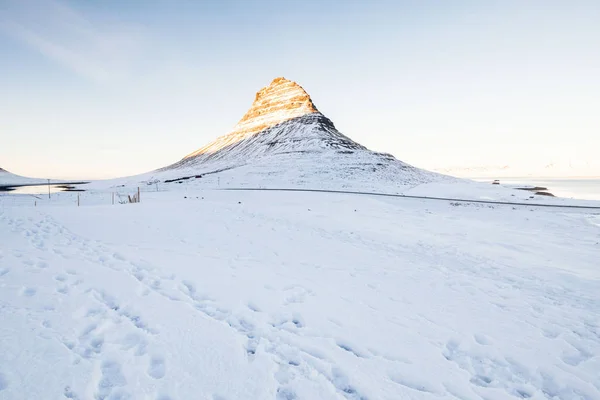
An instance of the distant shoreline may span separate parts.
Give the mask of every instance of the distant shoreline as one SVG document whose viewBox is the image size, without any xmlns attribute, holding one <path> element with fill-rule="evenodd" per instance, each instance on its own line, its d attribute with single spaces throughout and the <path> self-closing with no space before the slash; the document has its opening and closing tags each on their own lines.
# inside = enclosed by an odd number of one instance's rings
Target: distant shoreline
<svg viewBox="0 0 600 400">
<path fill-rule="evenodd" d="M 476 180 L 501 180 L 532 180 L 530 181 L 539 180 L 563 180 L 567 181 L 572 180 L 600 180 L 600 176 L 571 176 L 567 177 L 537 176 L 477 176 L 473 177 L 469 176 L 456 176 L 456 177 L 465 179 Z"/>
<path fill-rule="evenodd" d="M 46 186 L 57 187 L 63 189 L 63 191 L 80 191 L 73 186 L 76 185 L 81 185 L 88 184 L 91 182 L 86 182 L 53 182 L 49 184 L 47 183 L 22 184 L 0 184 L 0 192 L 10 192 L 16 190 L 17 188 L 28 187 L 33 187 Z"/>
<path fill-rule="evenodd" d="M 527 176 L 529 177 L 497 177 L 491 178 L 487 177 L 477 178 L 463 178 L 479 182 L 492 184 L 493 181 L 499 181 L 499 184 L 506 187 L 523 188 L 544 187 L 556 197 L 569 198 L 585 200 L 600 200 L 600 177 L 596 178 L 590 177 L 573 177 L 569 178 L 563 177 L 556 178 Z"/>
</svg>

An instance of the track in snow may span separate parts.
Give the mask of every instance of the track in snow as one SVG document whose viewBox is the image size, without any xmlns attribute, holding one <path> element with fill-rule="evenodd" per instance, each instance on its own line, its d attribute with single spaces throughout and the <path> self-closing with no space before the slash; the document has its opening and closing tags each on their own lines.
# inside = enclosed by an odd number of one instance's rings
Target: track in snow
<svg viewBox="0 0 600 400">
<path fill-rule="evenodd" d="M 268 191 L 291 192 L 304 192 L 327 193 L 333 193 L 377 196 L 403 198 L 448 201 L 467 203 L 473 203 L 497 205 L 527 206 L 536 207 L 563 208 L 591 210 L 600 210 L 600 207 L 573 205 L 558 205 L 534 203 L 509 202 L 485 200 L 474 200 L 454 198 L 408 195 L 371 192 L 347 191 L 335 190 L 313 189 L 278 188 L 277 188 L 224 188 L 218 190 L 239 191 Z"/>
</svg>

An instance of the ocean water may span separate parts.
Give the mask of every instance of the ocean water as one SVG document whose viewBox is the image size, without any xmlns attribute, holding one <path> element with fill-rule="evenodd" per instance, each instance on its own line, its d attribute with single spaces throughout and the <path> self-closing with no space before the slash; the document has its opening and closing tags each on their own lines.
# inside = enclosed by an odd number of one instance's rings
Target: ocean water
<svg viewBox="0 0 600 400">
<path fill-rule="evenodd" d="M 33 186 L 19 186 L 9 191 L 3 193 L 5 194 L 38 195 L 47 195 L 49 192 L 52 193 L 60 192 L 65 190 L 64 185 L 35 185 Z"/>
<path fill-rule="evenodd" d="M 556 196 L 568 198 L 592 200 L 600 200 L 600 177 L 592 178 L 557 178 L 512 177 L 508 178 L 500 178 L 500 184 L 547 187 L 548 191 Z M 491 181 L 494 179 L 486 178 L 476 179 L 478 181 Z"/>
</svg>

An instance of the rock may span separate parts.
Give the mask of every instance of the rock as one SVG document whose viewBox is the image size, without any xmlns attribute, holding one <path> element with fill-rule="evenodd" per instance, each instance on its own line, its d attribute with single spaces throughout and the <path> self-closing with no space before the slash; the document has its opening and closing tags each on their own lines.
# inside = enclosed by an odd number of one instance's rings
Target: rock
<svg viewBox="0 0 600 400">
<path fill-rule="evenodd" d="M 244 139 L 252 136 L 266 129 L 292 119 L 306 115 L 318 112 L 310 97 L 301 86 L 294 82 L 281 77 L 273 80 L 270 85 L 257 92 L 253 103 L 250 108 L 230 133 L 219 138 L 214 142 L 190 154 L 184 158 L 190 158 L 218 150 L 230 144 L 236 143 Z"/>
</svg>

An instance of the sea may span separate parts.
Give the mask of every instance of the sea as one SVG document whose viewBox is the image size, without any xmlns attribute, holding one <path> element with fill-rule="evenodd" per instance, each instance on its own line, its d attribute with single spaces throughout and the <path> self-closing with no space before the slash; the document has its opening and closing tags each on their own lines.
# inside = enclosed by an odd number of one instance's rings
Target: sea
<svg viewBox="0 0 600 400">
<path fill-rule="evenodd" d="M 33 185 L 31 186 L 19 186 L 12 188 L 8 191 L 5 192 L 5 194 L 38 195 L 44 195 L 50 193 L 54 193 L 64 191 L 65 189 L 64 185 Z"/>
<path fill-rule="evenodd" d="M 573 178 L 519 177 L 499 178 L 501 184 L 545 187 L 551 193 L 558 197 L 591 200 L 600 200 L 600 177 L 586 178 Z M 474 180 L 484 182 L 490 182 L 494 179 L 486 178 L 470 178 Z"/>
</svg>

